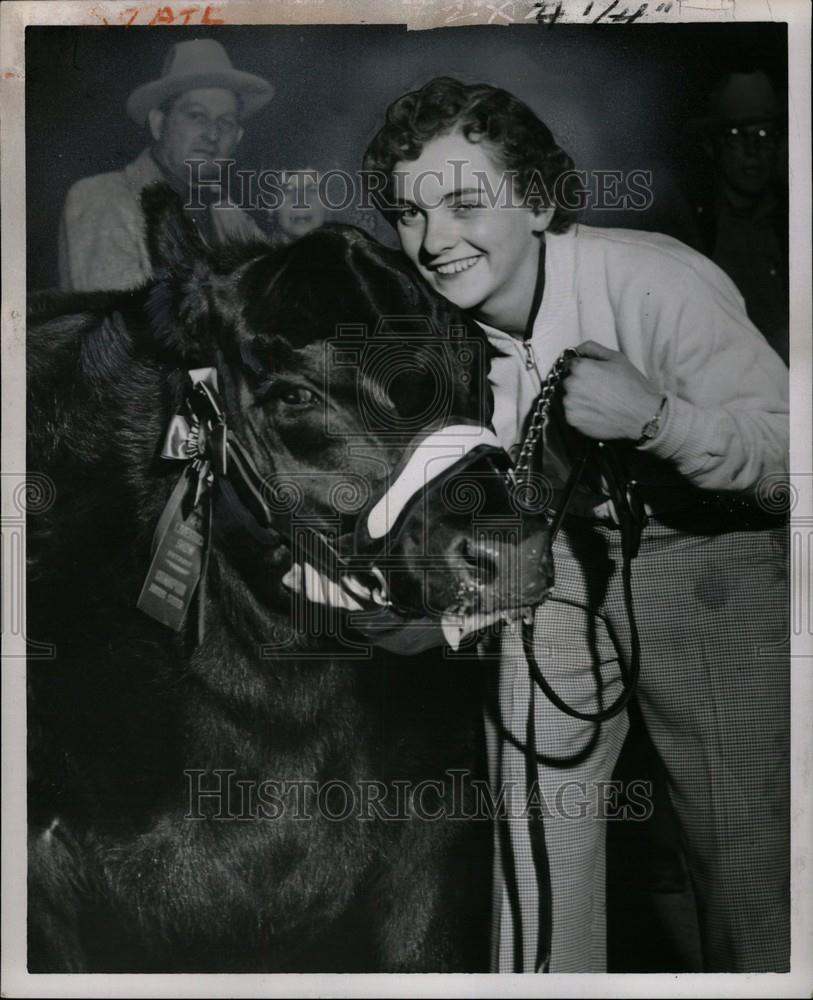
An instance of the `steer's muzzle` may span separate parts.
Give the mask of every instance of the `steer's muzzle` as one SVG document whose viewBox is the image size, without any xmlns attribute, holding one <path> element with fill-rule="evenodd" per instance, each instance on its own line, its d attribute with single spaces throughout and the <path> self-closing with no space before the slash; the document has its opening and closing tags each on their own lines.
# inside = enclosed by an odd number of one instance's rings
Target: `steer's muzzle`
<svg viewBox="0 0 813 1000">
<path fill-rule="evenodd" d="M 509 612 L 540 602 L 553 584 L 553 572 L 548 523 L 544 517 L 524 510 L 507 474 L 511 463 L 500 448 L 482 448 L 423 487 L 400 511 L 396 528 L 381 564 L 389 563 L 388 589 L 395 602 L 422 614 L 470 616 Z"/>
<path fill-rule="evenodd" d="M 466 531 L 452 536 L 444 553 L 449 581 L 454 584 L 448 589 L 446 599 L 462 613 L 511 610 L 540 602 L 553 584 L 553 567 L 547 523 L 543 519 L 526 517 L 515 524 L 500 524 L 500 519 L 473 521 Z M 429 590 L 440 591 L 437 595 L 442 601 L 445 587 L 436 585 Z"/>
</svg>

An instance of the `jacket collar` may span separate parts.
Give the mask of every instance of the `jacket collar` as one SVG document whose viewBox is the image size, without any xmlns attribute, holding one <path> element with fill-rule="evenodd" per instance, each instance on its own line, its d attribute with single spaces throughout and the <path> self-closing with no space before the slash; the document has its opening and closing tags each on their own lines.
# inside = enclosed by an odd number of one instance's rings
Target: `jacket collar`
<svg viewBox="0 0 813 1000">
<path fill-rule="evenodd" d="M 151 148 L 147 146 L 134 161 L 125 167 L 124 172 L 129 187 L 137 193 L 151 183 L 168 180 L 153 156 Z"/>
</svg>

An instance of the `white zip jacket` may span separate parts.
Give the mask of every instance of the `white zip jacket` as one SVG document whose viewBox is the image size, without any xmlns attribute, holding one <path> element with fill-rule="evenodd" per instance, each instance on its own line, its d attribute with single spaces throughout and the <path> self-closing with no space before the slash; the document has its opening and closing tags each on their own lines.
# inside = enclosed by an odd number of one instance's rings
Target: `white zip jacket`
<svg viewBox="0 0 813 1000">
<path fill-rule="evenodd" d="M 522 427 L 543 379 L 562 350 L 589 339 L 621 352 L 669 398 L 659 433 L 636 450 L 641 459 L 631 471 L 640 482 L 686 484 L 708 490 L 753 492 L 766 477 L 787 473 L 789 442 L 788 368 L 747 317 L 742 297 L 726 274 L 705 257 L 668 236 L 636 231 L 598 228 L 577 224 L 563 234 L 546 234 L 545 289 L 529 344 L 483 324 L 491 342 L 504 355 L 493 360 L 489 376 L 495 399 L 494 428 L 507 450 L 520 441 Z"/>
</svg>

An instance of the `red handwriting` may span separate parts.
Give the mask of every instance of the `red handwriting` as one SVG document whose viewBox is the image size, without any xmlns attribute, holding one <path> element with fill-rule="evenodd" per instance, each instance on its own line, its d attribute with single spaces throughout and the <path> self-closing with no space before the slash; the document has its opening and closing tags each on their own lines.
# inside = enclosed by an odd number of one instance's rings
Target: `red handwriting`
<svg viewBox="0 0 813 1000">
<path fill-rule="evenodd" d="M 218 25 L 226 23 L 222 17 L 216 16 L 221 12 L 216 5 L 192 5 L 183 7 L 166 5 L 145 5 L 129 7 L 118 12 L 117 19 L 118 23 L 128 26 L 143 24 L 150 26 L 164 24 L 187 25 L 191 23 L 203 25 Z M 93 9 L 91 13 L 106 25 L 115 23 Z"/>
</svg>

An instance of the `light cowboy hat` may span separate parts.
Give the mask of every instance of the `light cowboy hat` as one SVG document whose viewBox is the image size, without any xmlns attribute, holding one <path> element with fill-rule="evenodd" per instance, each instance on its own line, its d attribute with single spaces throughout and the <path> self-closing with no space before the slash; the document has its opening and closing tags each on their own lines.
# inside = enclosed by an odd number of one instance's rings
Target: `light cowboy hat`
<svg viewBox="0 0 813 1000">
<path fill-rule="evenodd" d="M 274 89 L 269 82 L 258 76 L 235 69 L 222 45 L 216 41 L 208 39 L 194 39 L 174 44 L 164 62 L 160 78 L 142 85 L 131 93 L 126 103 L 127 113 L 139 124 L 145 124 L 149 111 L 162 105 L 165 101 L 189 90 L 203 88 L 221 88 L 233 91 L 240 99 L 240 119 L 246 119 L 262 107 L 273 97 Z"/>
<path fill-rule="evenodd" d="M 766 73 L 759 71 L 744 73 L 731 73 L 724 77 L 716 84 L 709 97 L 706 116 L 692 120 L 689 124 L 690 131 L 709 133 L 728 127 L 783 121 L 785 117 L 772 84 Z"/>
</svg>

